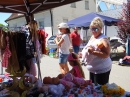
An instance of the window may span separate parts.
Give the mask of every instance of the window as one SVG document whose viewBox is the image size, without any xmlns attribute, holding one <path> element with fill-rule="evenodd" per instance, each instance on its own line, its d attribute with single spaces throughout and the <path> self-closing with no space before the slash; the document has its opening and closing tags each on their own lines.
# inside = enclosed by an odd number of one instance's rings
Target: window
<svg viewBox="0 0 130 97">
<path fill-rule="evenodd" d="M 44 28 L 44 21 L 39 21 L 39 27 L 42 28 L 40 27 Z"/>
<path fill-rule="evenodd" d="M 71 7 L 74 8 L 76 8 L 76 3 L 71 3 Z"/>
<path fill-rule="evenodd" d="M 89 7 L 89 1 L 85 1 L 85 9 L 87 9 L 88 11 Z"/>
<path fill-rule="evenodd" d="M 68 19 L 64 18 L 63 21 L 63 22 L 67 23 L 65 22 L 68 22 Z"/>
</svg>

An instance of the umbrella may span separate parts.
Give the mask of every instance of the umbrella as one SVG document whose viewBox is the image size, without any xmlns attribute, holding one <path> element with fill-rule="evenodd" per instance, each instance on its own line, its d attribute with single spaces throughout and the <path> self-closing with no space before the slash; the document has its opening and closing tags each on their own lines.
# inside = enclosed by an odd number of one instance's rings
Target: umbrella
<svg viewBox="0 0 130 97">
<path fill-rule="evenodd" d="M 82 16 L 72 20 L 68 21 L 67 24 L 71 27 L 76 27 L 74 26 L 79 27 L 88 27 L 93 19 L 96 17 L 99 17 L 103 20 L 104 24 L 109 26 L 118 22 L 120 20 L 118 19 L 117 19 L 105 16 L 95 13 L 89 13 L 89 14 Z"/>
</svg>

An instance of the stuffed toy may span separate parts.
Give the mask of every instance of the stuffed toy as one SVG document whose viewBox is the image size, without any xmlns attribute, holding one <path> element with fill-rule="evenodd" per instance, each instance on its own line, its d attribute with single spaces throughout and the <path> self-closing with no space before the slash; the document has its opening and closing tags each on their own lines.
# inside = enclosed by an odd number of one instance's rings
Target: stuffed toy
<svg viewBox="0 0 130 97">
<path fill-rule="evenodd" d="M 60 79 L 60 83 L 64 85 L 66 89 L 70 89 L 76 85 L 72 82 L 68 81 L 67 81 L 63 79 Z"/>
<path fill-rule="evenodd" d="M 56 96 L 51 96 L 54 97 L 61 97 L 62 94 L 63 96 L 63 91 L 65 88 L 65 86 L 61 84 L 57 84 L 59 85 L 49 85 L 49 89 L 50 87 L 49 92 L 51 93 L 55 95 Z M 50 97 L 50 96 L 49 95 L 49 97 Z"/>
<path fill-rule="evenodd" d="M 52 84 L 52 78 L 48 76 L 49 77 L 44 77 L 43 79 L 43 83 L 46 84 Z"/>
<path fill-rule="evenodd" d="M 57 77 L 60 79 L 64 78 L 64 74 L 59 74 Z"/>
<path fill-rule="evenodd" d="M 70 73 L 69 73 L 65 74 L 65 76 L 63 77 L 63 81 L 64 80 L 72 82 L 74 78 L 74 76 Z"/>
<path fill-rule="evenodd" d="M 46 84 L 42 85 L 41 89 L 40 87 L 40 92 L 44 92 L 48 93 L 49 91 L 49 85 L 44 85 Z"/>
<path fill-rule="evenodd" d="M 58 77 L 53 77 L 52 80 L 52 84 L 56 85 L 60 83 L 60 81 Z"/>
<path fill-rule="evenodd" d="M 86 65 L 91 63 L 91 62 L 96 56 L 93 55 L 88 52 L 92 51 L 90 52 L 97 51 L 101 51 L 99 50 L 103 47 L 103 43 L 102 42 L 98 42 L 96 45 L 92 46 L 86 46 L 82 51 L 82 59 L 81 60 L 83 65 L 84 63 L 85 67 Z"/>
<path fill-rule="evenodd" d="M 46 84 L 52 84 L 56 85 L 60 83 L 60 81 L 58 77 L 52 77 L 54 78 L 48 77 L 44 77 L 43 79 L 43 83 Z"/>
</svg>

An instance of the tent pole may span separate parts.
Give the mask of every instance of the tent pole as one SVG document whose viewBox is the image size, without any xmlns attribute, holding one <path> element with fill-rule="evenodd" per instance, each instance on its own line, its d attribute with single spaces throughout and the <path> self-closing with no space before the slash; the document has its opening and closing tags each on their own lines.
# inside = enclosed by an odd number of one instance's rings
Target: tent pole
<svg viewBox="0 0 130 97">
<path fill-rule="evenodd" d="M 34 20 L 34 16 L 35 15 L 31 14 L 26 15 L 25 13 L 25 16 L 27 24 L 32 21 Z"/>
<path fill-rule="evenodd" d="M 53 30 L 53 18 L 52 9 L 50 9 L 50 13 L 51 19 L 51 23 L 52 35 L 54 35 Z"/>
<path fill-rule="evenodd" d="M 107 25 L 105 25 L 103 29 L 103 34 L 107 36 Z"/>
</svg>

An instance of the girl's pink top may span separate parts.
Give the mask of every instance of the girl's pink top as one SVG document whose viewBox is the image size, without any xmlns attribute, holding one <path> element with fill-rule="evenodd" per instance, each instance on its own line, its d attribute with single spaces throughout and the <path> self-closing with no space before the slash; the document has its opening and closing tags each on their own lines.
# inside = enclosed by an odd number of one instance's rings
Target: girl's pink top
<svg viewBox="0 0 130 97">
<path fill-rule="evenodd" d="M 74 66 L 73 68 L 74 72 L 73 75 L 76 77 L 83 78 L 82 73 L 81 75 L 80 70 L 78 66 Z"/>
</svg>

